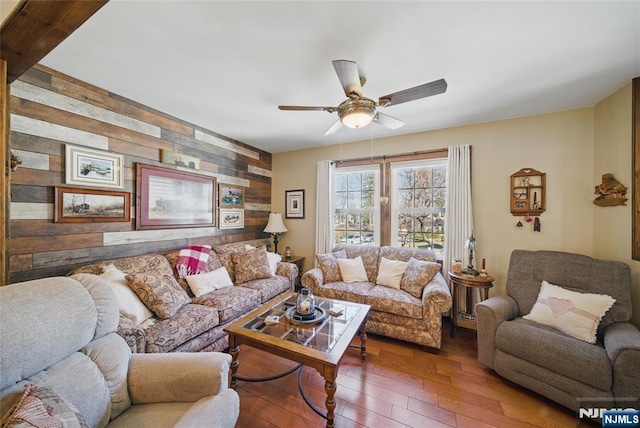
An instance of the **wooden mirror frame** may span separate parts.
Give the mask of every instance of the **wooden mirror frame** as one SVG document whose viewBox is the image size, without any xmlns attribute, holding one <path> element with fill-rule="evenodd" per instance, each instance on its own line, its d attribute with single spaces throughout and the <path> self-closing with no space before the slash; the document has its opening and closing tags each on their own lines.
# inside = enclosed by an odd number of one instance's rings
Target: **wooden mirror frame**
<svg viewBox="0 0 640 428">
<path fill-rule="evenodd" d="M 632 170 L 633 174 L 632 187 L 633 210 L 632 219 L 632 258 L 635 260 L 640 260 L 640 77 L 632 79 L 632 154 L 633 162 Z"/>
</svg>

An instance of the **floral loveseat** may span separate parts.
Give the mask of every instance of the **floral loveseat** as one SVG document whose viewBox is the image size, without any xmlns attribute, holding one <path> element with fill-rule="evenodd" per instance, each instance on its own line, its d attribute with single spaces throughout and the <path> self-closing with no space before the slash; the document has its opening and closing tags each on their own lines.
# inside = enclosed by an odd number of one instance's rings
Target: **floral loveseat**
<svg viewBox="0 0 640 428">
<path fill-rule="evenodd" d="M 430 351 L 436 351 L 441 348 L 442 328 L 442 314 L 450 309 L 452 302 L 451 292 L 442 275 L 434 253 L 430 250 L 402 248 L 382 246 L 337 245 L 331 254 L 316 255 L 319 267 L 306 272 L 302 277 L 302 285 L 311 289 L 314 294 L 318 296 L 367 304 L 371 306 L 367 323 L 367 331 L 423 345 Z M 367 279 L 362 281 L 344 282 L 338 264 L 339 259 L 354 259 L 361 257 Z M 384 277 L 391 260 L 409 262 L 399 282 L 400 288 L 394 288 L 379 284 L 380 278 Z"/>
<path fill-rule="evenodd" d="M 273 263 L 274 271 L 265 272 L 262 260 L 258 263 L 250 255 L 264 249 L 262 240 L 213 246 L 203 273 L 210 273 L 222 269 L 226 270 L 233 285 L 211 291 L 195 297 L 185 279 L 177 279 L 175 268 L 179 250 L 164 254 L 143 255 L 103 261 L 71 270 L 70 274 L 87 273 L 102 276 L 116 291 L 120 305 L 120 318 L 117 332 L 124 338 L 133 352 L 144 353 L 222 351 L 228 347 L 228 336 L 223 329 L 230 323 L 279 294 L 290 290 L 298 273 L 297 265 L 283 262 Z M 145 296 L 132 304 L 136 297 L 127 286 Z"/>
</svg>

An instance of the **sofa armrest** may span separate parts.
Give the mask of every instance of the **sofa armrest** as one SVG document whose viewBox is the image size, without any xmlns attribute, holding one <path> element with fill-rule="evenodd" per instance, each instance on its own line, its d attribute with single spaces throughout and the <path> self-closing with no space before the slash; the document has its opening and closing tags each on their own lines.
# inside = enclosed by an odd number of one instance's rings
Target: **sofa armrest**
<svg viewBox="0 0 640 428">
<path fill-rule="evenodd" d="M 512 298 L 508 296 L 498 296 L 486 300 L 476 304 L 475 308 L 477 319 L 477 326 L 478 360 L 483 364 L 493 369 L 493 359 L 495 351 L 495 339 L 497 328 L 504 321 L 511 320 L 518 316 L 518 306 L 516 301 Z"/>
<path fill-rule="evenodd" d="M 302 286 L 309 288 L 314 293 L 324 282 L 323 274 L 321 269 L 317 268 L 313 268 L 302 275 L 301 282 Z"/>
<path fill-rule="evenodd" d="M 229 370 L 232 355 L 218 352 L 179 353 L 133 354 L 129 362 L 128 383 L 129 393 L 133 404 L 143 404 L 165 402 L 193 402 L 205 397 L 220 394 L 229 388 Z"/>
<path fill-rule="evenodd" d="M 276 275 L 285 277 L 289 279 L 290 285 L 290 290 L 294 290 L 295 280 L 297 277 L 299 272 L 298 268 L 296 264 L 283 261 L 277 263 Z"/>
<path fill-rule="evenodd" d="M 443 313 L 449 310 L 452 305 L 452 296 L 449 288 L 442 274 L 438 272 L 423 290 L 422 299 L 423 307 L 436 309 L 437 313 Z"/>
<path fill-rule="evenodd" d="M 130 319 L 120 316 L 116 333 L 124 338 L 132 353 L 145 353 L 146 347 L 146 340 L 144 330 L 139 326 L 133 323 Z"/>
<path fill-rule="evenodd" d="M 626 402 L 621 403 L 625 408 L 629 407 L 640 408 L 640 384 L 638 381 L 638 373 L 640 373 L 640 331 L 633 325 L 629 323 L 615 323 L 608 326 L 604 332 L 604 345 L 608 355 L 611 360 L 613 369 L 613 388 L 614 397 L 621 398 L 636 399 L 633 403 Z"/>
</svg>

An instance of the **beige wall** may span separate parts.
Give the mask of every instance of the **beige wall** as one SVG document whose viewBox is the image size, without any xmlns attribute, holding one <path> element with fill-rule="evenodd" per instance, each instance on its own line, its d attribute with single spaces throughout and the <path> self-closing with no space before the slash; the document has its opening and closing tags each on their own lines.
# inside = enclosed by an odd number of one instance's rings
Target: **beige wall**
<svg viewBox="0 0 640 428">
<path fill-rule="evenodd" d="M 503 294 L 510 253 L 514 249 L 548 249 L 575 252 L 591 255 L 594 247 L 593 230 L 593 176 L 593 107 L 562 112 L 374 140 L 373 155 L 379 155 L 440 148 L 461 144 L 471 144 L 473 152 L 473 196 L 476 237 L 480 246 L 478 257 L 487 259 L 487 271 L 497 279 L 491 295 Z M 284 211 L 284 190 L 305 189 L 306 216 L 304 220 L 284 220 L 289 232 L 282 236 L 282 247 L 291 246 L 295 255 L 305 256 L 305 271 L 313 266 L 315 232 L 316 162 L 323 159 L 340 159 L 339 145 L 275 154 L 273 158 L 272 210 Z M 515 227 L 518 218 L 511 216 L 509 209 L 510 175 L 524 167 L 531 167 L 547 173 L 547 211 L 541 217 L 541 233 L 533 232 L 532 222 L 521 228 Z M 342 159 L 369 156 L 371 152 L 370 141 L 342 145 Z"/>
<path fill-rule="evenodd" d="M 632 93 L 631 84 L 629 84 L 594 107 L 595 116 L 594 127 L 594 164 L 593 175 L 595 184 L 600 183 L 602 174 L 610 173 L 629 189 L 627 195 L 629 199 L 626 206 L 606 207 L 598 207 L 594 205 L 594 221 L 593 228 L 595 257 L 622 261 L 630 265 L 632 272 L 632 297 L 635 310 L 632 321 L 636 326 L 640 326 L 640 262 L 632 260 L 631 255 L 632 245 L 631 241 L 632 207 L 631 202 L 632 172 Z"/>
</svg>

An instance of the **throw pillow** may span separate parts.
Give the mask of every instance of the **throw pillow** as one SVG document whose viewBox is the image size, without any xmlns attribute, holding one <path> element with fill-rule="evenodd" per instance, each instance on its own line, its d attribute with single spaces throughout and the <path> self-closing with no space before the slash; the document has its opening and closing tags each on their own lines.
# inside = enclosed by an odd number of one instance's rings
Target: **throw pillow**
<svg viewBox="0 0 640 428">
<path fill-rule="evenodd" d="M 574 292 L 543 281 L 538 297 L 530 313 L 524 316 L 523 318 L 555 328 L 571 336 L 589 343 L 595 343 L 598 326 L 602 318 L 616 301 L 610 296 L 606 295 Z"/>
<path fill-rule="evenodd" d="M 8 415 L 2 418 L 2 427 L 44 427 L 77 428 L 87 428 L 88 426 L 82 415 L 75 406 L 65 400 L 48 387 L 40 387 L 33 384 L 26 385 L 23 393 Z"/>
<path fill-rule="evenodd" d="M 128 286 L 125 273 L 116 268 L 114 264 L 110 264 L 107 266 L 102 266 L 103 272 L 100 276 L 111 288 L 115 293 L 118 304 L 120 314 L 129 319 L 138 326 L 145 320 L 154 316 L 140 299 L 136 293 Z"/>
<path fill-rule="evenodd" d="M 195 297 L 199 297 L 204 294 L 224 287 L 233 286 L 233 282 L 231 280 L 227 271 L 223 266 L 213 271 L 197 275 L 187 276 L 186 280 Z"/>
<path fill-rule="evenodd" d="M 282 256 L 279 254 L 275 253 L 267 252 L 267 256 L 270 267 L 272 274 L 272 275 L 276 275 L 277 267 L 278 263 L 282 260 Z"/>
<path fill-rule="evenodd" d="M 376 283 L 378 284 L 396 289 L 400 289 L 401 285 L 400 285 L 402 277 L 408 265 L 408 262 L 387 259 L 382 256 L 380 263 Z"/>
<path fill-rule="evenodd" d="M 176 314 L 179 309 L 191 302 L 188 294 L 182 289 L 173 276 L 164 274 L 162 275 L 156 275 L 145 273 L 126 275 L 126 279 L 129 285 L 140 298 L 144 304 L 160 318 L 164 319 L 169 318 Z"/>
<path fill-rule="evenodd" d="M 326 254 L 320 254 L 316 255 L 316 259 L 319 266 L 323 274 L 324 283 L 338 282 L 343 280 L 342 279 L 339 267 L 337 263 L 337 259 L 345 259 L 347 258 L 345 250 L 340 251 Z"/>
<path fill-rule="evenodd" d="M 236 283 L 241 284 L 253 280 L 269 278 L 273 276 L 270 267 L 265 246 L 239 253 L 233 253 L 232 258 L 235 273 Z"/>
<path fill-rule="evenodd" d="M 400 283 L 400 288 L 420 300 L 422 297 L 423 290 L 427 285 L 435 276 L 440 270 L 440 264 L 433 262 L 418 260 L 412 257 L 409 260 L 406 271 L 405 271 Z"/>
<path fill-rule="evenodd" d="M 357 282 L 368 282 L 367 274 L 361 257 L 360 256 L 353 259 L 336 259 L 339 267 L 341 277 L 344 282 L 352 283 Z"/>
</svg>

